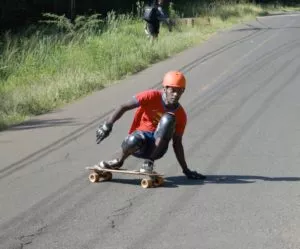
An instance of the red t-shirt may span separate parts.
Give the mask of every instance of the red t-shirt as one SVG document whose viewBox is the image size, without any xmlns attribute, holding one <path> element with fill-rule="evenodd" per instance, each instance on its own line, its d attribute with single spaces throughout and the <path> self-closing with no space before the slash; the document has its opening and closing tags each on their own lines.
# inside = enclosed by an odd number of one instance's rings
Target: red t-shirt
<svg viewBox="0 0 300 249">
<path fill-rule="evenodd" d="M 135 97 L 140 105 L 136 111 L 129 133 L 130 135 L 133 131 L 137 130 L 153 132 L 155 131 L 158 124 L 162 115 L 167 112 L 175 113 L 176 120 L 176 124 L 175 133 L 179 135 L 183 135 L 187 121 L 187 116 L 182 106 L 180 105 L 174 110 L 168 110 L 165 106 L 162 97 L 162 91 L 156 90 L 147 90 L 136 95 Z"/>
</svg>

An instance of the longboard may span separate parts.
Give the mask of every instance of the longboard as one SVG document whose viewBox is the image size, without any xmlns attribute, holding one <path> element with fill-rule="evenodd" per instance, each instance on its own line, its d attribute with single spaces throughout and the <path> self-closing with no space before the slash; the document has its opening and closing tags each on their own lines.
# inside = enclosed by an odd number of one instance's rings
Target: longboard
<svg viewBox="0 0 300 249">
<path fill-rule="evenodd" d="M 150 173 L 141 172 L 138 170 L 118 169 L 99 169 L 99 166 L 95 165 L 96 166 L 86 167 L 86 169 L 91 171 L 90 175 L 89 173 L 89 178 L 90 182 L 95 183 L 101 181 L 108 181 L 112 180 L 113 173 L 118 173 L 135 175 L 139 175 L 147 177 L 148 178 L 143 178 L 141 181 L 141 186 L 144 188 L 156 187 L 161 186 L 163 185 L 164 181 L 163 175 L 156 172 Z"/>
</svg>

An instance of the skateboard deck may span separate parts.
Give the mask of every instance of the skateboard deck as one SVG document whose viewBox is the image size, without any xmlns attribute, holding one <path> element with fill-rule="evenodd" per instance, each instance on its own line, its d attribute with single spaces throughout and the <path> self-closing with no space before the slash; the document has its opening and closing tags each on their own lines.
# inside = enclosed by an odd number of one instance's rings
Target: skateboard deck
<svg viewBox="0 0 300 249">
<path fill-rule="evenodd" d="M 161 186 L 163 185 L 164 181 L 163 175 L 156 172 L 150 173 L 141 172 L 138 170 L 118 169 L 99 169 L 99 167 L 95 165 L 96 166 L 86 167 L 86 169 L 91 171 L 91 172 L 89 176 L 89 180 L 93 183 L 101 181 L 108 181 L 112 180 L 113 173 L 129 174 L 134 175 L 139 175 L 144 177 L 146 177 L 141 180 L 141 186 L 144 188 L 156 187 Z"/>
</svg>

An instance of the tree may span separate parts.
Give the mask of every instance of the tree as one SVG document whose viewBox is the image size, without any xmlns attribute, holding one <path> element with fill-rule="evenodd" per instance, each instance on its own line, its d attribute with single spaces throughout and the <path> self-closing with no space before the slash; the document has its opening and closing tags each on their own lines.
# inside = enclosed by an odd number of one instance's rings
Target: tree
<svg viewBox="0 0 300 249">
<path fill-rule="evenodd" d="M 70 14 L 71 20 L 74 20 L 76 15 L 76 0 L 70 0 Z"/>
</svg>

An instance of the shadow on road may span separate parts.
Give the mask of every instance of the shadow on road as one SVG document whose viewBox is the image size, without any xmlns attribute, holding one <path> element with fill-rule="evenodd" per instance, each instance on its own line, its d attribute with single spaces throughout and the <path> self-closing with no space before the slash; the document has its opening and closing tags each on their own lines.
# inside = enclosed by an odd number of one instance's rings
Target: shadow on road
<svg viewBox="0 0 300 249">
<path fill-rule="evenodd" d="M 300 29 L 300 26 L 292 26 L 276 27 L 272 27 L 260 20 L 256 19 L 256 22 L 260 25 L 262 25 L 262 27 L 257 27 L 256 25 L 252 24 L 245 24 L 246 27 L 244 28 L 233 29 L 229 32 L 235 32 L 252 31 L 270 30 L 278 30 L 295 29 Z"/>
<path fill-rule="evenodd" d="M 41 120 L 37 120 L 33 119 L 33 120 L 26 121 L 18 125 L 13 126 L 7 129 L 8 130 L 24 130 L 33 129 L 50 127 L 57 126 L 64 126 L 62 125 L 74 126 L 79 125 L 74 123 L 74 119 L 72 118 L 66 118 L 62 119 L 57 119 Z"/>
<path fill-rule="evenodd" d="M 270 30 L 278 30 L 295 29 L 300 29 L 300 26 L 296 25 L 297 26 L 290 26 L 276 27 L 272 27 L 268 25 L 268 24 L 257 18 L 256 17 L 256 22 L 261 26 L 259 27 L 258 27 L 254 24 L 243 24 L 247 27 L 243 28 L 233 29 L 229 32 L 235 32 L 252 31 Z M 281 14 L 274 14 L 273 16 L 279 15 L 283 15 Z"/>
<path fill-rule="evenodd" d="M 251 175 L 206 175 L 208 179 L 202 180 L 189 180 L 184 176 L 177 176 L 165 177 L 165 181 L 164 188 L 172 188 L 181 186 L 186 185 L 194 185 L 215 184 L 243 184 L 256 183 L 257 181 L 280 182 L 291 182 L 291 181 L 295 182 L 300 181 L 300 177 L 270 177 Z M 123 184 L 140 185 L 140 179 L 136 178 L 137 179 L 123 179 L 113 178 L 112 182 Z"/>
<path fill-rule="evenodd" d="M 299 12 L 295 11 L 289 11 L 287 12 L 270 13 L 266 14 L 258 15 L 263 17 L 274 16 L 289 16 L 295 14 L 295 15 L 299 15 Z"/>
<path fill-rule="evenodd" d="M 207 179 L 203 181 L 197 180 L 187 180 L 185 176 L 183 176 L 167 177 L 166 180 L 178 185 L 197 185 L 202 184 L 200 185 L 213 183 L 216 184 L 241 184 L 254 183 L 258 181 L 268 181 L 272 182 L 287 181 L 300 181 L 300 177 L 270 177 L 251 175 L 206 175 Z"/>
<path fill-rule="evenodd" d="M 236 32 L 251 31 L 269 30 L 277 30 L 294 29 L 300 29 L 300 26 L 283 27 L 279 28 L 281 27 L 274 28 L 276 27 L 267 27 L 263 28 L 257 27 L 250 27 L 250 24 L 249 26 L 248 24 L 249 28 L 234 29 L 230 31 L 232 32 Z"/>
</svg>

